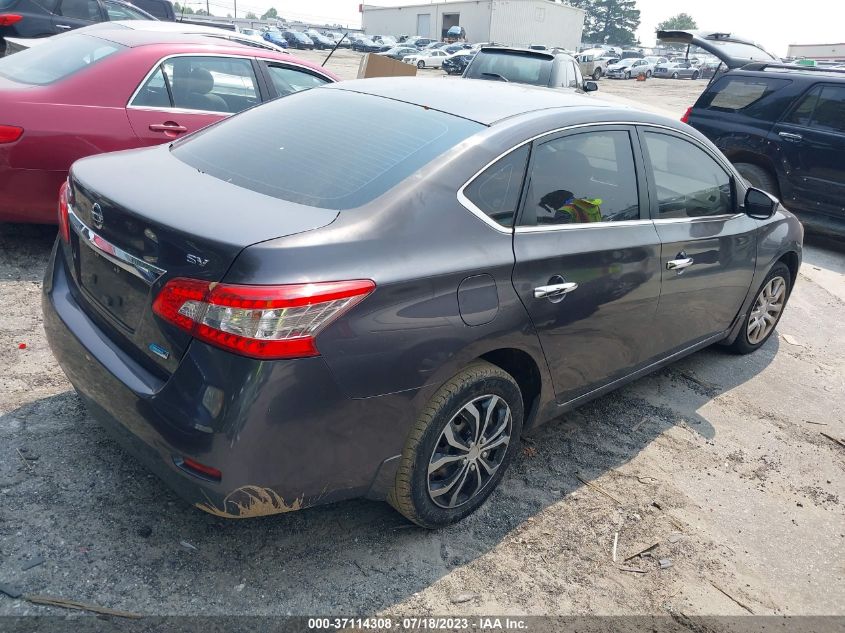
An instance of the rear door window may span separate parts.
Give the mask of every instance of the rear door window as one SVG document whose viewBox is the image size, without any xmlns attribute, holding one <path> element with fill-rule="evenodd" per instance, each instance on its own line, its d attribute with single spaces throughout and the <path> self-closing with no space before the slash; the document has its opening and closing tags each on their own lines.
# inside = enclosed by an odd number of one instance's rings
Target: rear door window
<svg viewBox="0 0 845 633">
<path fill-rule="evenodd" d="M 809 126 L 811 120 L 822 89 L 821 86 L 817 86 L 803 96 L 789 115 L 785 119 L 786 122 L 802 126 Z"/>
<path fill-rule="evenodd" d="M 271 62 L 263 62 L 266 66 L 274 88 L 279 96 L 283 96 L 311 88 L 317 87 L 329 82 L 327 79 L 305 70 Z"/>
<path fill-rule="evenodd" d="M 56 39 L 47 45 L 33 47 L 0 59 L 0 76 L 21 83 L 35 85 L 48 85 L 65 78 L 98 62 L 124 49 L 121 45 L 94 37 L 80 34 L 68 34 Z"/>
<path fill-rule="evenodd" d="M 469 137 L 486 128 L 478 123 L 408 103 L 327 87 L 297 93 L 270 102 L 177 142 L 171 150 L 176 158 L 210 175 L 238 186 L 284 200 L 317 207 L 341 210 L 361 206 L 381 195 L 415 172 Z"/>
<path fill-rule="evenodd" d="M 733 112 L 743 110 L 790 83 L 789 80 L 769 78 L 726 76 L 716 82 L 710 90 L 704 105 L 710 109 Z"/>
<path fill-rule="evenodd" d="M 531 168 L 530 183 L 520 224 L 530 226 L 614 222 L 640 219 L 639 196 L 630 133 L 622 130 L 606 130 L 569 135 L 540 144 L 534 151 Z"/>
<path fill-rule="evenodd" d="M 167 59 L 149 78 L 137 93 L 130 105 L 138 107 L 171 107 L 189 110 L 234 114 L 259 103 L 260 99 L 251 60 L 247 58 L 213 57 L 196 57 L 186 56 Z"/>
<path fill-rule="evenodd" d="M 106 0 L 104 4 L 108 17 L 109 21 L 130 20 L 150 20 L 149 16 L 136 9 L 119 3 Z"/>
<path fill-rule="evenodd" d="M 96 0 L 61 0 L 57 10 L 58 14 L 65 17 L 89 21 L 101 21 L 101 17 L 99 5 Z"/>
</svg>

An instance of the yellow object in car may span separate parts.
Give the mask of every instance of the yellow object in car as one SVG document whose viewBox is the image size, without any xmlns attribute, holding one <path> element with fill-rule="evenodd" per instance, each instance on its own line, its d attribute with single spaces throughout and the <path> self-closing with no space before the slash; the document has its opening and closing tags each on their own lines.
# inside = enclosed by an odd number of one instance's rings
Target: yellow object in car
<svg viewBox="0 0 845 633">
<path fill-rule="evenodd" d="M 558 209 L 558 211 L 569 214 L 571 218 L 570 222 L 575 223 L 581 223 L 602 222 L 601 207 L 602 199 L 598 198 L 591 199 L 581 198 L 570 198 L 563 206 Z"/>
</svg>

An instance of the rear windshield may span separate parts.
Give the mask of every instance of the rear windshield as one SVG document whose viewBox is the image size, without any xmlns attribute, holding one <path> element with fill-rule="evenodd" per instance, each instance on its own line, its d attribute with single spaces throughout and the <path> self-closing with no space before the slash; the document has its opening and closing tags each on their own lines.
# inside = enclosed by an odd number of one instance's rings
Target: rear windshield
<svg viewBox="0 0 845 633">
<path fill-rule="evenodd" d="M 425 165 L 484 127 L 480 124 L 422 107 L 388 99 L 337 89 L 316 88 L 279 99 L 243 113 L 174 145 L 172 151 L 174 156 L 198 170 L 241 187 L 284 200 L 317 207 L 341 210 L 360 206 L 373 200 Z"/>
<path fill-rule="evenodd" d="M 710 102 L 705 104 L 711 109 L 730 111 L 734 112 L 748 107 L 790 83 L 788 80 L 769 78 L 747 77 L 734 77 L 729 75 L 722 78 L 713 85 L 707 98 Z"/>
<path fill-rule="evenodd" d="M 125 48 L 118 44 L 87 35 L 69 34 L 58 37 L 54 40 L 22 51 L 0 59 L 0 76 L 21 83 L 36 85 L 48 85 L 67 77 Z"/>
<path fill-rule="evenodd" d="M 780 60 L 764 50 L 752 44 L 736 42 L 714 40 L 708 39 L 708 44 L 719 49 L 724 54 L 734 59 L 754 61 L 780 61 Z"/>
<path fill-rule="evenodd" d="M 552 72 L 553 60 L 544 55 L 537 55 L 508 51 L 480 51 L 467 69 L 465 77 L 478 79 L 505 80 L 512 82 L 542 86 L 548 86 Z"/>
</svg>

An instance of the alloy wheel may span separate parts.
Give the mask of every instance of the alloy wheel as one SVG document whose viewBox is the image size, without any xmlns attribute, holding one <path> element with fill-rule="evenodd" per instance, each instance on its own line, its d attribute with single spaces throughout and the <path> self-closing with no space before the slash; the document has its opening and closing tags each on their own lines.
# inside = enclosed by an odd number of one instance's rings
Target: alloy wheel
<svg viewBox="0 0 845 633">
<path fill-rule="evenodd" d="M 506 456 L 512 433 L 512 414 L 509 406 L 504 399 L 496 395 L 484 395 L 474 399 L 462 407 L 445 426 L 439 438 L 429 461 L 427 482 L 429 496 L 434 503 L 443 508 L 456 508 L 465 504 L 481 492 L 493 478 Z"/>
<path fill-rule="evenodd" d="M 764 340 L 771 332 L 777 323 L 785 304 L 786 294 L 786 282 L 783 277 L 775 276 L 763 287 L 757 297 L 747 325 L 747 339 L 750 344 L 755 345 Z"/>
</svg>

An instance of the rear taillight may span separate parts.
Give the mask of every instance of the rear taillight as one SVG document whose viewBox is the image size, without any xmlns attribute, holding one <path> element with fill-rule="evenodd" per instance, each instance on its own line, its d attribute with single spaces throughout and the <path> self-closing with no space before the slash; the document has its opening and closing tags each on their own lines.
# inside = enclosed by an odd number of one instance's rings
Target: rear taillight
<svg viewBox="0 0 845 633">
<path fill-rule="evenodd" d="M 11 143 L 17 141 L 22 136 L 24 129 L 18 126 L 0 125 L 0 144 L 7 143 Z"/>
<path fill-rule="evenodd" d="M 681 122 L 688 124 L 693 108 L 691 105 L 690 107 L 688 107 L 685 113 L 681 118 Z"/>
<path fill-rule="evenodd" d="M 0 14 L 0 26 L 8 26 L 16 23 L 22 20 L 22 16 L 18 14 Z"/>
<path fill-rule="evenodd" d="M 59 233 L 64 242 L 69 242 L 70 238 L 70 227 L 68 214 L 69 210 L 69 187 L 67 179 L 60 187 L 58 198 L 58 219 Z"/>
<path fill-rule="evenodd" d="M 154 301 L 153 311 L 163 319 L 190 333 L 193 337 L 238 354 L 255 358 L 272 359 L 305 357 L 319 355 L 314 339 L 318 332 L 362 300 L 375 289 L 375 283 L 370 280 L 359 280 L 272 286 L 258 286 L 212 283 L 186 278 L 176 278 L 167 282 Z"/>
</svg>

